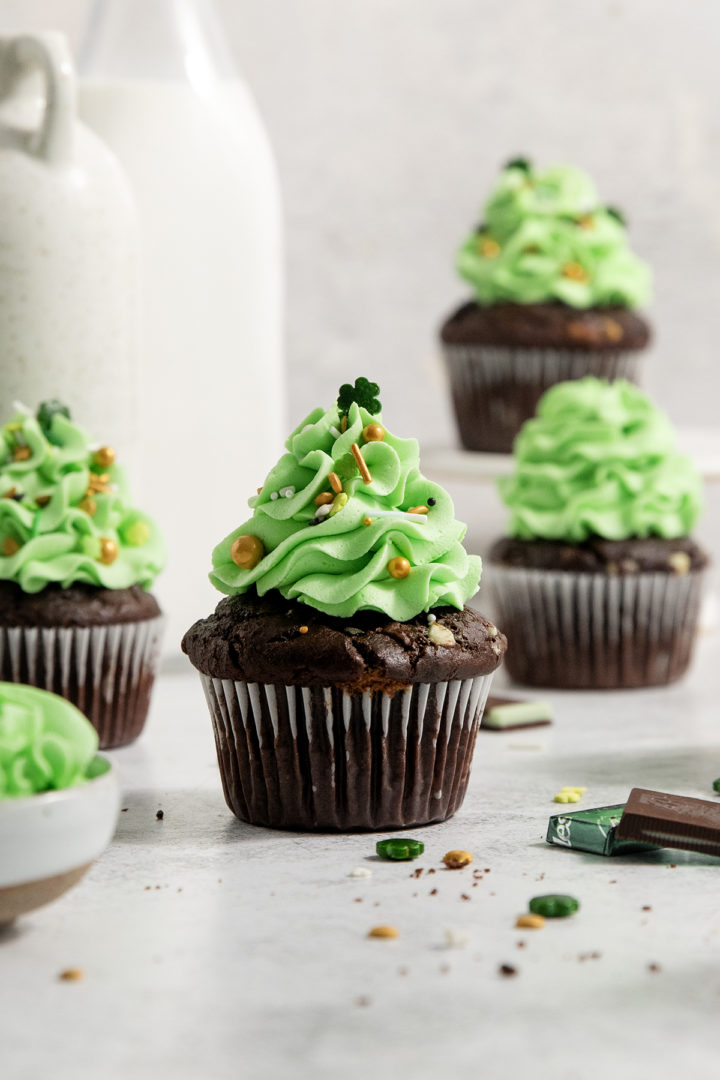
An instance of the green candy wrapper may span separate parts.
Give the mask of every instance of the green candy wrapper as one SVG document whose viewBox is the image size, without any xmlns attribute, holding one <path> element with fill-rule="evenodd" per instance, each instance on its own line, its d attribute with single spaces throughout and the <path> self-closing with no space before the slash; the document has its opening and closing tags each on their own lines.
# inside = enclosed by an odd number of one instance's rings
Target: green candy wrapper
<svg viewBox="0 0 720 1080">
<path fill-rule="evenodd" d="M 633 841 L 624 841 L 615 837 L 616 828 L 620 821 L 624 808 L 624 804 L 584 810 L 552 816 L 549 821 L 546 841 L 551 844 L 607 856 L 645 851 L 656 850 L 655 846 Z"/>
</svg>

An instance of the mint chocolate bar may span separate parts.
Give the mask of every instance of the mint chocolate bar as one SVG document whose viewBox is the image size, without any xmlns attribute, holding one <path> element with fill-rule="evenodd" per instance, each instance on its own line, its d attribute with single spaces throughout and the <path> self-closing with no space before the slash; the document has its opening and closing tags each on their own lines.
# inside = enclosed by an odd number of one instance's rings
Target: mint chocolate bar
<svg viewBox="0 0 720 1080">
<path fill-rule="evenodd" d="M 642 851 L 653 850 L 656 845 L 620 839 L 615 832 L 623 814 L 624 804 L 576 811 L 550 817 L 546 839 L 548 843 L 606 856 Z"/>
<path fill-rule="evenodd" d="M 480 727 L 498 731 L 550 724 L 553 718 L 552 706 L 546 702 L 504 697 L 490 696 L 487 700 Z"/>
<path fill-rule="evenodd" d="M 720 804 L 695 798 L 635 788 L 631 792 L 617 827 L 617 836 L 623 840 L 640 841 L 664 847 L 720 856 Z"/>
</svg>

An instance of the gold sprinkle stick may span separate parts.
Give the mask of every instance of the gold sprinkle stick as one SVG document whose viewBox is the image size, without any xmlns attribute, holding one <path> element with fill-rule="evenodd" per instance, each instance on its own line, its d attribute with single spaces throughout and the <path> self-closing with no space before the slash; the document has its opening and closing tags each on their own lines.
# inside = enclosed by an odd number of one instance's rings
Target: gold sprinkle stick
<svg viewBox="0 0 720 1080">
<path fill-rule="evenodd" d="M 357 443 L 353 443 L 351 446 L 351 451 L 356 462 L 363 480 L 366 485 L 372 483 L 372 477 L 370 473 Z"/>
</svg>

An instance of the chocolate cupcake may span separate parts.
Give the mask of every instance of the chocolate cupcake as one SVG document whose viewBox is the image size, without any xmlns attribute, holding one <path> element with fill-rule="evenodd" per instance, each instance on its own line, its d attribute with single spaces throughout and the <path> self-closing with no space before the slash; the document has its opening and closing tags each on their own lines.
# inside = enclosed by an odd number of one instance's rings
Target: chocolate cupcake
<svg viewBox="0 0 720 1080">
<path fill-rule="evenodd" d="M 337 406 L 314 410 L 287 439 L 287 450 L 250 504 L 254 514 L 216 547 L 210 580 L 227 595 L 213 615 L 196 623 L 184 637 L 183 648 L 201 676 L 211 715 L 225 797 L 230 809 L 241 819 L 259 825 L 310 830 L 390 829 L 442 821 L 460 808 L 467 786 L 476 735 L 492 673 L 501 661 L 507 643 L 496 627 L 464 605 L 477 590 L 482 564 L 462 548 L 465 527 L 455 520 L 450 496 L 420 474 L 417 442 L 393 436 L 382 424 L 377 386 L 362 379 L 342 388 Z"/>
<path fill-rule="evenodd" d="M 163 540 L 152 520 L 130 505 L 124 473 L 110 447 L 92 445 L 87 435 L 71 421 L 68 409 L 53 402 L 42 404 L 36 417 L 20 410 L 2 429 L 0 441 L 0 680 L 22 682 L 61 694 L 83 711 L 98 732 L 102 749 L 127 744 L 140 733 L 147 713 L 158 656 L 162 618 L 157 602 L 147 591 L 165 561 Z"/>
<path fill-rule="evenodd" d="M 611 384 L 590 377 L 551 388 L 540 401 L 537 418 L 525 423 L 515 443 L 515 474 L 499 481 L 501 495 L 510 509 L 509 536 L 497 542 L 490 553 L 491 581 L 497 607 L 512 643 L 506 664 L 513 679 L 530 685 L 588 689 L 632 688 L 667 684 L 680 678 L 688 667 L 696 634 L 703 576 L 708 557 L 689 536 L 702 510 L 701 480 L 693 462 L 677 453 L 675 436 L 667 417 L 637 388 L 621 379 Z"/>
<path fill-rule="evenodd" d="M 647 301 L 650 289 L 650 270 L 628 249 L 624 220 L 618 210 L 601 205 L 592 181 L 578 169 L 560 165 L 539 173 L 523 158 L 507 164 L 484 210 L 483 221 L 462 245 L 457 258 L 458 271 L 473 287 L 476 293 L 444 322 L 440 333 L 462 445 L 471 450 L 509 452 L 522 422 L 532 417 L 542 393 L 557 382 L 592 375 L 610 380 L 622 378 L 638 382 L 640 356 L 651 338 L 647 322 L 634 310 Z"/>
</svg>

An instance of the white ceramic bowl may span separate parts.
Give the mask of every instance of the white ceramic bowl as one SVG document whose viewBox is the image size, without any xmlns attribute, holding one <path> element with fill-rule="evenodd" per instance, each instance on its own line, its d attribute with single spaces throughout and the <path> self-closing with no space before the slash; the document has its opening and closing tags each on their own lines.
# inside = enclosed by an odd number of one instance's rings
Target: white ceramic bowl
<svg viewBox="0 0 720 1080">
<path fill-rule="evenodd" d="M 21 798 L 11 798 L 0 802 L 0 926 L 31 910 L 55 899 L 80 880 L 91 864 L 108 845 L 115 831 L 119 810 L 119 790 L 114 768 L 105 758 L 95 757 L 90 770 L 93 777 L 80 786 Z"/>
</svg>

